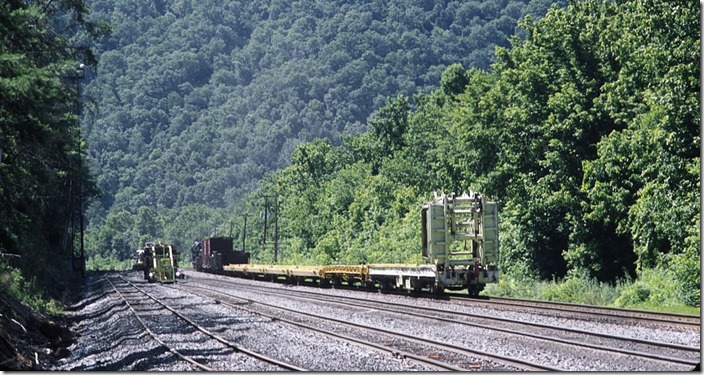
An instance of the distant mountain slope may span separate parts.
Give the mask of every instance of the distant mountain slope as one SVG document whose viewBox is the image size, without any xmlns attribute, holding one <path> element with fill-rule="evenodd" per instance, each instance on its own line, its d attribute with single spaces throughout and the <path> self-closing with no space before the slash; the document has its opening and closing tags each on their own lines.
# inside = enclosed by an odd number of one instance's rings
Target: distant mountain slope
<svg viewBox="0 0 704 375">
<path fill-rule="evenodd" d="M 294 146 L 318 137 L 338 142 L 340 134 L 364 131 L 367 118 L 392 95 L 426 92 L 438 84 L 441 72 L 453 62 L 489 70 L 495 46 L 508 46 L 507 39 L 517 31 L 516 21 L 527 14 L 541 18 L 553 1 L 442 1 L 438 0 L 318 1 L 308 0 L 288 1 L 166 1 L 92 0 L 92 17 L 112 23 L 113 35 L 98 46 L 100 66 L 85 88 L 86 103 L 83 122 L 98 183 L 104 194 L 88 213 L 93 219 L 122 208 L 133 213 L 140 207 L 175 208 L 197 203 L 224 209 L 252 188 L 267 171 L 286 166 Z"/>
</svg>

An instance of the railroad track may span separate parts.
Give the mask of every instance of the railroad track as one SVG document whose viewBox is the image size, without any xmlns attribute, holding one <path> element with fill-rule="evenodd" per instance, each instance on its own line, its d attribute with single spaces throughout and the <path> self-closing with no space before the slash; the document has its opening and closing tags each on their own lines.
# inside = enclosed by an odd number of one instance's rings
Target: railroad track
<svg viewBox="0 0 704 375">
<path fill-rule="evenodd" d="M 657 312 L 592 305 L 588 305 L 560 302 L 531 300 L 503 297 L 472 297 L 461 294 L 454 294 L 438 295 L 426 292 L 414 292 L 406 290 L 393 290 L 380 291 L 385 294 L 401 296 L 411 296 L 419 298 L 454 301 L 470 304 L 500 305 L 508 307 L 523 308 L 532 308 L 544 311 L 565 312 L 574 316 L 580 313 L 586 316 L 601 317 L 641 323 L 646 322 L 668 326 L 679 326 L 691 329 L 701 329 L 700 317 L 693 315 Z M 357 285 L 344 282 L 334 287 L 335 289 L 359 291 L 367 289 Z M 272 281 L 279 285 L 287 285 L 291 282 L 280 280 Z M 305 282 L 300 285 L 319 286 L 315 283 Z"/>
<path fill-rule="evenodd" d="M 468 304 L 486 304 L 506 306 L 507 307 L 524 309 L 529 308 L 539 310 L 545 312 L 562 312 L 574 315 L 580 314 L 586 316 L 606 318 L 621 321 L 636 321 L 640 323 L 647 322 L 667 326 L 679 326 L 690 329 L 700 329 L 701 325 L 700 317 L 692 315 L 656 312 L 591 305 L 587 305 L 559 302 L 530 300 L 502 297 L 489 297 L 486 299 L 479 299 L 453 295 L 448 295 L 447 300 Z"/>
<path fill-rule="evenodd" d="M 390 353 L 397 357 L 406 358 L 430 366 L 439 370 L 464 371 L 481 369 L 480 365 L 474 363 L 478 359 L 493 361 L 521 370 L 539 370 L 560 371 L 560 368 L 535 363 L 528 361 L 490 353 L 453 344 L 406 334 L 367 325 L 329 317 L 275 305 L 238 296 L 225 292 L 212 289 L 212 285 L 194 285 L 190 283 L 181 283 L 175 287 L 182 290 L 187 289 L 198 291 L 200 296 L 207 295 L 217 299 L 218 303 L 224 304 L 234 308 L 241 309 L 270 318 L 274 320 L 291 324 L 365 346 L 367 346 Z M 258 310 L 243 306 L 242 301 L 249 306 L 256 305 L 303 317 L 319 320 L 338 325 L 342 324 L 351 328 L 355 331 L 364 330 L 384 335 L 393 339 L 385 341 L 390 344 L 386 345 L 374 343 L 367 339 L 360 339 L 347 335 L 342 335 L 334 332 L 330 329 L 324 329 L 313 327 L 307 322 L 284 318 L 279 315 L 266 314 Z M 424 348 L 425 353 L 420 355 L 396 348 L 388 345 L 399 346 L 398 339 L 417 344 L 414 348 Z M 429 347 L 436 348 L 428 352 Z M 373 340 L 379 340 L 378 336 Z M 457 354 L 463 356 L 458 358 Z"/>
<path fill-rule="evenodd" d="M 619 336 L 550 325 L 540 324 L 489 316 L 478 316 L 460 312 L 441 309 L 434 309 L 402 304 L 373 302 L 363 298 L 345 297 L 335 297 L 315 292 L 286 290 L 286 295 L 291 297 L 307 299 L 313 301 L 338 304 L 348 308 L 363 308 L 415 316 L 419 318 L 430 318 L 451 323 L 456 323 L 477 328 L 494 330 L 510 334 L 525 336 L 544 341 L 565 345 L 575 346 L 612 354 L 617 353 L 649 360 L 690 366 L 692 367 L 699 363 L 700 349 L 677 344 Z M 268 286 L 261 287 L 245 284 L 236 284 L 237 288 L 247 290 L 255 290 L 259 293 L 266 293 L 280 296 L 280 292 L 272 292 Z M 520 331 L 506 326 L 519 326 L 523 327 Z M 565 336 L 578 336 L 572 339 L 561 338 Z M 627 349 L 635 344 L 638 350 Z M 229 288 L 234 287 L 228 280 Z"/>
<path fill-rule="evenodd" d="M 170 316 L 176 316 L 178 320 L 195 329 L 192 334 L 206 337 L 231 350 L 231 354 L 241 354 L 274 366 L 274 369 L 282 369 L 296 371 L 308 371 L 305 369 L 246 349 L 211 332 L 199 324 L 131 282 L 118 275 L 123 285 L 117 286 L 113 281 L 106 277 L 107 280 L 134 315 L 137 320 L 148 334 L 163 347 L 180 359 L 189 363 L 197 370 L 214 371 L 215 369 L 196 360 L 192 357 L 183 353 L 189 350 L 175 349 L 179 342 L 169 342 L 156 333 L 155 329 L 163 329 L 163 316 L 156 314 L 153 308 L 153 303 L 143 303 L 142 295 L 159 306 L 158 312 L 168 311 Z M 161 318 L 161 322 L 153 320 L 155 315 Z M 140 296 L 133 296 L 135 289 Z M 129 292 L 124 289 L 129 289 Z"/>
<path fill-rule="evenodd" d="M 669 326 L 679 326 L 692 329 L 701 329 L 701 321 L 699 316 L 684 314 L 667 313 L 630 309 L 593 305 L 585 305 L 572 303 L 531 300 L 503 297 L 473 297 L 461 294 L 448 294 L 439 296 L 428 292 L 410 292 L 406 290 L 388 290 L 381 293 L 392 295 L 405 296 L 411 295 L 414 297 L 453 301 L 470 304 L 502 305 L 507 307 L 526 308 L 532 308 L 544 311 L 564 312 L 573 315 L 581 313 L 587 316 L 597 316 L 624 321 L 647 322 Z M 334 288 L 358 291 L 366 289 L 356 285 L 342 283 Z M 283 281 L 273 281 L 277 284 L 285 285 L 290 283 Z M 302 285 L 318 286 L 313 283 L 306 283 Z"/>
</svg>

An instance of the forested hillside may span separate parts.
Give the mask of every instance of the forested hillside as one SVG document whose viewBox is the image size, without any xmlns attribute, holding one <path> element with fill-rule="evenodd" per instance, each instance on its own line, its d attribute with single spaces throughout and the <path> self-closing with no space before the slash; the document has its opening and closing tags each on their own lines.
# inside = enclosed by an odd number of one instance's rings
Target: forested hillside
<svg viewBox="0 0 704 375">
<path fill-rule="evenodd" d="M 92 164 L 102 196 L 87 212 L 90 220 L 89 246 L 91 253 L 126 258 L 143 239 L 159 237 L 180 241 L 208 234 L 221 223 L 223 214 L 248 192 L 252 191 L 267 171 L 288 166 L 291 153 L 298 145 L 321 137 L 339 145 L 340 135 L 365 132 L 369 115 L 384 105 L 387 97 L 402 94 L 408 96 L 436 88 L 442 71 L 452 63 L 488 70 L 494 59 L 495 46 L 509 46 L 508 38 L 517 32 L 517 21 L 526 15 L 541 18 L 553 2 L 544 0 L 458 1 L 439 0 L 311 1 L 165 1 L 91 0 L 91 17 L 113 24 L 113 34 L 96 45 L 100 65 L 87 79 L 84 95 L 86 103 L 83 119 Z M 196 231 L 188 218 L 204 217 L 206 221 Z"/>
<path fill-rule="evenodd" d="M 72 253 L 79 249 L 78 233 L 81 202 L 98 192 L 86 166 L 81 149 L 85 147 L 79 127 L 77 101 L 77 80 L 81 77 L 80 61 L 84 66 L 96 63 L 88 43 L 108 30 L 106 25 L 88 20 L 86 6 L 80 1 L 34 2 L 7 0 L 0 2 L 0 292 L 11 294 L 25 302 L 39 302 L 45 291 L 56 293 L 62 283 L 72 274 L 71 265 Z M 84 35 L 83 43 L 72 43 L 68 37 L 79 32 Z"/>
<path fill-rule="evenodd" d="M 529 285 L 536 280 L 565 279 L 564 288 L 576 290 L 591 280 L 612 283 L 646 275 L 656 275 L 652 284 L 639 281 L 624 291 L 616 302 L 630 304 L 671 301 L 700 306 L 700 62 L 699 5 L 658 0 L 613 2 L 596 0 L 572 3 L 566 10 L 555 9 L 541 20 L 524 24 L 529 36 L 499 50 L 491 72 L 454 65 L 443 72 L 438 90 L 414 96 L 415 109 L 404 94 L 393 98 L 372 118 L 368 132 L 343 138 L 339 147 L 324 139 L 299 146 L 293 153 L 291 165 L 267 178 L 261 189 L 250 197 L 261 207 L 263 195 L 279 198 L 280 261 L 302 263 L 402 262 L 420 260 L 419 209 L 434 189 L 456 193 L 471 187 L 499 201 L 502 277 Z M 270 236 L 267 246 L 249 246 L 261 260 L 274 260 Z M 242 211 L 233 213 L 231 220 L 242 223 Z"/>
<path fill-rule="evenodd" d="M 186 251 L 192 239 L 232 233 L 258 261 L 274 262 L 273 240 L 278 236 L 277 262 L 305 263 L 411 262 L 420 260 L 419 208 L 434 190 L 458 193 L 471 187 L 499 201 L 502 278 L 526 286 L 537 280 L 563 280 L 567 290 L 592 281 L 613 284 L 636 279 L 618 299 L 618 304 L 634 305 L 649 300 L 698 306 L 700 302 L 700 66 L 699 6 L 660 0 L 614 2 L 590 0 L 552 9 L 546 16 L 527 19 L 518 37 L 507 43 L 505 37 L 519 29 L 499 24 L 545 6 L 541 3 L 487 2 L 388 2 L 372 3 L 286 2 L 261 5 L 250 2 L 232 10 L 227 3 L 216 12 L 208 1 L 187 7 L 187 2 L 156 2 L 148 6 L 94 2 L 95 14 L 122 20 L 111 40 L 102 46 L 100 70 L 86 92 L 101 101 L 84 117 L 103 199 L 91 208 L 90 248 L 94 255 L 123 258 L 145 239 L 164 238 Z M 479 51 L 499 45 L 495 55 Z"/>
<path fill-rule="evenodd" d="M 697 4 L 657 0 L 585 0 L 549 9 L 549 1 L 269 1 L 91 1 L 92 10 L 82 0 L 0 1 L 0 290 L 52 313 L 61 307 L 45 300 L 45 293 L 61 294 L 79 244 L 80 212 L 91 198 L 86 246 L 90 266 L 124 267 L 135 247 L 145 240 L 163 239 L 176 244 L 186 259 L 190 240 L 231 233 L 256 261 L 306 264 L 420 261 L 419 209 L 434 191 L 457 192 L 471 188 L 496 200 L 500 205 L 501 281 L 492 291 L 516 293 L 555 280 L 542 298 L 583 301 L 584 284 L 607 285 L 616 295 L 597 295 L 598 301 L 623 306 L 676 308 L 700 305 L 700 115 L 700 9 Z"/>
</svg>

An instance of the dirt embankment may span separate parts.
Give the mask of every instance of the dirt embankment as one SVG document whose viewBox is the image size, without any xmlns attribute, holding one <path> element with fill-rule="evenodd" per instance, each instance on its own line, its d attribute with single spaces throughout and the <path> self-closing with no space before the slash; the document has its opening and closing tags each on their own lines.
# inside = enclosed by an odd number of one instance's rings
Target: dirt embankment
<svg viewBox="0 0 704 375">
<path fill-rule="evenodd" d="M 47 370 L 51 369 L 51 363 L 70 354 L 67 348 L 75 341 L 73 333 L 67 327 L 66 322 L 60 317 L 48 317 L 35 311 L 25 304 L 18 301 L 10 296 L 4 291 L 0 290 L 0 370 L 8 371 L 23 370 Z"/>
</svg>

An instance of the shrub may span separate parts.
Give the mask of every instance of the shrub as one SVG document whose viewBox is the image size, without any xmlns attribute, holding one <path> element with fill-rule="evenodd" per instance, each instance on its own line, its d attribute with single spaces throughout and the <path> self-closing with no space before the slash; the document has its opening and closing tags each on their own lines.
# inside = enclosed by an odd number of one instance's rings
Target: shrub
<svg viewBox="0 0 704 375">
<path fill-rule="evenodd" d="M 27 280 L 25 278 L 19 270 L 1 262 L 0 265 L 0 289 L 4 291 L 14 298 L 28 305 L 38 311 L 45 314 L 51 315 L 55 315 L 63 313 L 63 307 L 61 303 L 55 300 L 45 297 L 44 292 L 38 287 L 35 279 Z"/>
<path fill-rule="evenodd" d="M 634 281 L 627 279 L 620 280 L 613 284 L 603 283 L 577 272 L 570 272 L 566 278 L 558 280 L 546 281 L 537 281 L 526 277 L 504 274 L 496 284 L 488 284 L 484 291 L 484 295 L 577 303 L 584 304 L 669 312 L 699 315 L 700 311 L 699 307 L 692 307 L 682 303 L 681 296 L 678 292 L 678 282 L 674 272 L 662 267 L 652 269 L 645 269 L 640 272 L 638 280 Z"/>
<path fill-rule="evenodd" d="M 544 300 L 576 303 L 592 305 L 602 305 L 609 304 L 619 294 L 614 289 L 615 287 L 605 283 L 602 283 L 592 278 L 581 275 L 570 275 L 562 281 L 553 280 L 544 287 L 539 298 Z"/>
<path fill-rule="evenodd" d="M 614 306 L 620 307 L 635 306 L 639 305 L 646 301 L 649 297 L 651 293 L 649 289 L 642 283 L 637 282 L 623 289 L 621 293 L 614 303 Z"/>
<path fill-rule="evenodd" d="M 482 294 L 487 295 L 506 297 L 533 299 L 537 298 L 538 293 L 537 292 L 536 287 L 539 283 L 534 280 L 527 278 L 520 278 L 510 275 L 505 275 L 500 277 L 499 282 L 495 284 L 488 284 Z"/>
<path fill-rule="evenodd" d="M 86 270 L 97 270 L 118 271 L 127 269 L 131 269 L 131 265 L 130 261 L 120 260 L 116 258 L 112 257 L 104 257 L 100 255 L 95 255 L 97 256 L 87 258 L 86 263 Z"/>
</svg>

